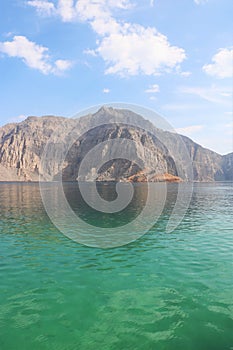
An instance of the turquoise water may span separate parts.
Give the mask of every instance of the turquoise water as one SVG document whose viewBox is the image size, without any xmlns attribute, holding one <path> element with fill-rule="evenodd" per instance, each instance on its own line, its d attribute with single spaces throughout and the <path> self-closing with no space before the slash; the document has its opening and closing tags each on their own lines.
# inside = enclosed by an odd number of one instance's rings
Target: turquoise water
<svg viewBox="0 0 233 350">
<path fill-rule="evenodd" d="M 0 321 L 0 350 L 54 349 L 59 350 L 135 350 L 139 349 L 148 350 L 190 350 L 194 349 L 213 350 L 233 349 L 233 300 L 232 296 L 233 276 L 233 183 L 195 184 L 193 198 L 189 209 L 181 225 L 171 234 L 164 233 L 171 204 L 174 200 L 177 185 L 169 184 L 167 204 L 159 221 L 146 235 L 129 245 L 113 249 L 105 249 L 89 248 L 76 243 L 61 234 L 53 225 L 43 210 L 38 184 L 8 184 L 0 183 L 0 190 Z M 72 184 L 67 184 L 67 196 L 71 203 L 75 201 Z M 128 216 L 138 211 L 136 201 L 129 211 Z M 110 185 L 107 192 L 112 196 L 113 190 Z M 90 213 L 90 219 L 99 220 Z M 105 221 L 114 219 L 109 216 Z M 85 214 L 88 218 L 88 207 Z"/>
</svg>

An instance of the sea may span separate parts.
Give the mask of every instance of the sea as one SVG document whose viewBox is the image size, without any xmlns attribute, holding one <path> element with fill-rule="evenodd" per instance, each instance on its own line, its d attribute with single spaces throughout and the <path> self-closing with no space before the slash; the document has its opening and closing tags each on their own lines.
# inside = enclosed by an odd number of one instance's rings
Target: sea
<svg viewBox="0 0 233 350">
<path fill-rule="evenodd" d="M 233 350 L 233 183 L 225 182 L 193 184 L 191 201 L 180 224 L 170 233 L 166 229 L 172 205 L 177 192 L 178 184 L 172 183 L 167 186 L 166 202 L 159 218 L 146 233 L 137 239 L 122 246 L 106 248 L 98 247 L 91 247 L 73 240 L 65 235 L 56 227 L 44 208 L 38 183 L 7 183 L 1 182 L 0 187 L 0 350 L 184 350 Z M 133 206 L 125 209 L 121 216 L 113 214 L 95 213 L 87 206 L 82 205 L 82 199 L 76 183 L 66 183 L 64 189 L 67 200 L 73 206 L 75 214 L 90 222 L 93 227 L 93 236 L 101 223 L 106 228 L 119 225 L 140 212 L 143 201 L 134 199 Z M 108 198 L 115 198 L 116 193 L 114 184 L 99 184 L 99 193 L 107 193 Z M 135 191 L 139 193 L 146 191 L 145 184 L 136 184 Z M 53 188 L 56 184 L 46 184 Z"/>
</svg>

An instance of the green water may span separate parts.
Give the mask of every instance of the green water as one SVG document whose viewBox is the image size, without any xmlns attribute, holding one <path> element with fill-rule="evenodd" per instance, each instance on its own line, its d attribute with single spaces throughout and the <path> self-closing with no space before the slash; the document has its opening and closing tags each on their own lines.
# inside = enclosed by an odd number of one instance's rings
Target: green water
<svg viewBox="0 0 233 350">
<path fill-rule="evenodd" d="M 233 276 L 233 183 L 195 184 L 193 198 L 189 209 L 181 225 L 171 235 L 164 232 L 177 184 L 169 184 L 167 204 L 159 221 L 148 234 L 135 242 L 123 247 L 112 249 L 104 249 L 90 248 L 77 244 L 61 234 L 52 224 L 43 209 L 38 184 L 8 184 L 0 183 L 0 340 L 0 350 L 47 350 L 129 350 L 177 350 L 216 350 L 233 349 L 233 300 L 232 296 Z M 70 202 L 74 201 L 72 184 L 67 184 L 67 192 Z M 134 204 L 127 216 L 137 212 L 137 203 Z M 91 214 L 92 221 L 99 219 Z M 114 191 L 110 185 L 107 192 Z M 88 217 L 88 207 L 85 214 Z"/>
</svg>

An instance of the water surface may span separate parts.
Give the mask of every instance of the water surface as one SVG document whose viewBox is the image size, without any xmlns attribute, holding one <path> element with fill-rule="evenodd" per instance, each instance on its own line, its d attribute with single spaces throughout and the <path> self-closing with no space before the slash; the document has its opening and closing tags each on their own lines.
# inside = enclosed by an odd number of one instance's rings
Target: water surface
<svg viewBox="0 0 233 350">
<path fill-rule="evenodd" d="M 233 276 L 232 272 L 233 244 L 233 183 L 195 184 L 193 197 L 189 210 L 179 227 L 171 234 L 164 233 L 172 204 L 175 198 L 177 184 L 169 184 L 167 202 L 162 216 L 155 226 L 142 238 L 126 246 L 110 249 L 89 248 L 76 243 L 64 236 L 54 227 L 43 208 L 38 184 L 18 184 L 0 183 L 0 190 L 0 334 L 0 350 L 7 350 L 56 350 L 128 350 L 175 350 L 218 350 L 233 349 L 233 301 L 232 294 Z M 102 218 L 82 205 L 74 184 L 65 185 L 68 200 L 84 219 L 91 219 L 93 224 L 101 225 Z M 122 222 L 140 211 L 140 206 L 136 200 L 121 217 Z M 104 221 L 105 228 L 112 224 L 119 225 L 119 217 L 105 216 Z M 106 195 L 113 199 L 115 195 L 113 187 L 109 186 Z M 143 193 L 143 185 L 138 191 Z"/>
</svg>

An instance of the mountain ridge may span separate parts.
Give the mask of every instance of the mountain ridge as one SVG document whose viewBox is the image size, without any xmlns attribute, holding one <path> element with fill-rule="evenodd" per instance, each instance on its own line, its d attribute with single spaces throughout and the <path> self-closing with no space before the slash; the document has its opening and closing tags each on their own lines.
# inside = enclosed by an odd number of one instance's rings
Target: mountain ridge
<svg viewBox="0 0 233 350">
<path fill-rule="evenodd" d="M 196 143 L 190 138 L 157 128 L 148 120 L 130 110 L 118 109 L 103 106 L 96 113 L 74 119 L 57 116 L 45 116 L 39 117 L 31 116 L 19 123 L 10 123 L 0 127 L 0 181 L 38 181 L 41 174 L 41 159 L 45 146 L 56 128 L 61 144 L 65 144 L 67 140 L 66 134 L 77 128 L 84 133 L 79 141 L 75 141 L 67 154 L 66 167 L 61 170 L 64 181 L 72 181 L 79 180 L 77 176 L 80 163 L 86 153 L 97 143 L 106 142 L 112 139 L 114 135 L 121 140 L 126 138 L 135 142 L 135 151 L 137 155 L 142 154 L 145 146 L 151 151 L 155 158 L 153 160 L 148 158 L 149 168 L 144 175 L 149 176 L 150 173 L 152 178 L 159 178 L 166 173 L 178 178 L 178 169 L 185 157 L 182 143 L 185 144 L 193 169 L 193 179 L 183 171 L 182 181 L 190 180 L 199 181 L 233 181 L 233 152 L 225 155 L 221 155 Z M 141 170 L 134 164 L 122 159 L 116 159 L 104 166 L 97 175 L 98 180 L 122 180 L 133 179 Z M 56 164 L 51 169 L 47 169 L 51 180 L 55 179 L 60 170 Z M 118 124 L 112 124 L 116 118 Z M 136 122 L 137 126 L 130 125 Z"/>
</svg>

